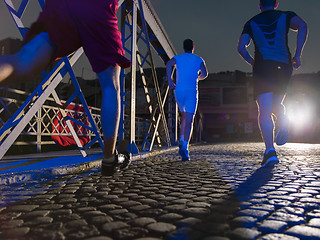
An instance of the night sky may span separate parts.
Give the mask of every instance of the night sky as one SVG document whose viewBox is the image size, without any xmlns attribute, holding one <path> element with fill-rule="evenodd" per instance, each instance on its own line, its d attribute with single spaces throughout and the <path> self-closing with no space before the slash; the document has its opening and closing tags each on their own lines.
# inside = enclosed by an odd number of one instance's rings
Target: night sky
<svg viewBox="0 0 320 240">
<path fill-rule="evenodd" d="M 192 38 L 195 42 L 196 46 L 195 53 L 204 58 L 210 73 L 230 70 L 231 71 L 238 70 L 249 72 L 251 71 L 250 66 L 246 64 L 238 54 L 236 49 L 239 36 L 240 36 L 243 26 L 250 18 L 259 13 L 258 0 L 200 0 L 196 1 L 192 0 L 150 0 L 152 3 L 177 52 L 182 54 L 182 41 L 186 38 Z M 279 0 L 279 10 L 290 10 L 295 12 L 308 23 L 309 31 L 309 37 L 302 56 L 303 66 L 294 73 L 308 73 L 320 71 L 320 64 L 318 58 L 318 54 L 320 54 L 320 16 L 319 12 L 320 8 L 320 0 Z M 6 7 L 3 1 L 0 1 L 0 40 L 8 37 L 21 38 Z M 40 10 L 36 0 L 33 0 L 29 6 L 28 11 L 24 20 L 26 26 L 30 25 L 36 18 Z M 293 54 L 296 34 L 293 32 L 289 34 L 290 39 L 290 46 Z M 83 65 L 78 64 L 77 69 L 82 69 Z M 88 69 L 85 66 L 85 73 Z"/>
</svg>

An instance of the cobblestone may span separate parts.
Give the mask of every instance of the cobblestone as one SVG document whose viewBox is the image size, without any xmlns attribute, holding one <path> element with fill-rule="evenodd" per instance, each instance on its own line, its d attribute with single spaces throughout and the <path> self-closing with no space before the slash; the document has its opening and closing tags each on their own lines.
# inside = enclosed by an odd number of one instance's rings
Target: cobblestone
<svg viewBox="0 0 320 240">
<path fill-rule="evenodd" d="M 231 238 L 234 239 L 244 240 L 255 239 L 260 235 L 260 232 L 257 231 L 252 229 L 244 228 L 237 228 L 231 232 Z"/>
<path fill-rule="evenodd" d="M 316 227 L 320 228 L 320 218 L 314 218 L 310 220 L 308 224 L 309 226 Z"/>
<path fill-rule="evenodd" d="M 270 240 L 283 239 L 287 240 L 308 239 L 320 239 L 320 161 L 320 146 L 309 144 L 287 144 L 277 150 L 281 163 L 273 168 L 261 168 L 260 164 L 263 152 L 263 143 L 239 143 L 238 144 L 192 145 L 190 151 L 191 162 L 182 162 L 175 151 L 165 153 L 139 161 L 133 162 L 127 170 L 113 177 L 102 177 L 98 169 L 82 175 L 73 174 L 46 182 L 41 190 L 23 185 L 8 189 L 2 188 L 1 203 L 9 203 L 0 209 L 0 239 L 47 240 L 51 239 L 62 240 L 75 240 L 79 239 L 92 240 L 210 240 L 257 239 Z M 24 196 L 23 200 L 17 201 L 20 196 Z"/>
<path fill-rule="evenodd" d="M 255 226 L 257 222 L 257 218 L 256 218 L 249 216 L 245 216 L 241 217 L 237 217 L 232 220 L 231 223 L 230 222 L 232 228 L 242 227 L 241 226 L 248 228 L 251 228 Z"/>
<path fill-rule="evenodd" d="M 287 230 L 286 232 L 288 235 L 292 235 L 299 238 L 300 239 L 308 239 L 312 240 L 316 239 L 320 239 L 320 229 L 315 228 L 307 226 L 293 226 L 293 227 Z"/>
<path fill-rule="evenodd" d="M 283 232 L 283 231 L 288 225 L 289 224 L 283 221 L 275 220 L 266 220 L 259 226 L 258 230 L 265 233 L 279 233 Z"/>
<path fill-rule="evenodd" d="M 277 234 L 268 234 L 258 238 L 258 240 L 299 240 L 299 238 L 294 237 L 284 234 L 279 234 L 275 233 Z"/>
</svg>

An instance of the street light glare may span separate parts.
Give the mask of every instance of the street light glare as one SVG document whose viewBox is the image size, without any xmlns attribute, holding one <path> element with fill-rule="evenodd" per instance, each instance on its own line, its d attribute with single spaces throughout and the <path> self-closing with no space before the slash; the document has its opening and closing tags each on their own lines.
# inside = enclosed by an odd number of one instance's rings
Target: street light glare
<svg viewBox="0 0 320 240">
<path fill-rule="evenodd" d="M 312 105 L 308 103 L 309 104 L 304 103 L 302 104 L 297 103 L 295 104 L 290 104 L 287 109 L 287 115 L 289 119 L 291 125 L 292 125 L 295 127 L 300 129 L 310 125 L 312 120 L 313 113 L 313 109 Z"/>
</svg>

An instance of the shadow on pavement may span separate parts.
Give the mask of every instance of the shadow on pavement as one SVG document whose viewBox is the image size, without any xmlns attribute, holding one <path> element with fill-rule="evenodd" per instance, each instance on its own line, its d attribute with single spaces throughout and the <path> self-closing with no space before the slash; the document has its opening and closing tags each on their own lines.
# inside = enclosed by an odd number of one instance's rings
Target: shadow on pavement
<svg viewBox="0 0 320 240">
<path fill-rule="evenodd" d="M 273 167 L 260 167 L 251 176 L 241 183 L 233 190 L 232 190 L 226 195 L 219 199 L 215 199 L 211 204 L 211 214 L 198 223 L 191 227 L 185 226 L 181 226 L 177 231 L 166 238 L 172 240 L 180 240 L 213 239 L 217 240 L 238 239 L 243 239 L 239 236 L 233 235 L 232 230 L 236 227 L 246 227 L 244 226 L 232 226 L 232 220 L 237 217 L 237 213 L 242 207 L 242 203 L 253 198 L 253 194 L 257 192 L 258 189 L 268 183 L 273 178 Z"/>
</svg>

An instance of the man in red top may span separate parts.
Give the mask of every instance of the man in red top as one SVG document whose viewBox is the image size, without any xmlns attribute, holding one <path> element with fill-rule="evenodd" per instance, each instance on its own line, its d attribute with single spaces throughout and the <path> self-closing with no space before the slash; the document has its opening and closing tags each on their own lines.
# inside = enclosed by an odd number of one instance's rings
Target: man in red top
<svg viewBox="0 0 320 240">
<path fill-rule="evenodd" d="M 36 22 L 32 24 L 30 31 L 26 35 L 25 43 L 18 53 L 14 55 L 0 56 L 0 87 L 20 81 L 24 81 L 31 80 L 42 71 L 55 59 L 70 54 L 82 46 L 88 58 L 94 72 L 96 72 L 99 78 L 103 96 L 101 111 L 101 117 L 104 136 L 104 158 L 102 162 L 102 173 L 106 175 L 110 175 L 126 167 L 130 162 L 130 156 L 126 156 L 122 154 L 115 154 L 115 148 L 119 123 L 120 113 L 120 88 L 119 78 L 121 68 L 125 68 L 130 66 L 130 61 L 124 57 L 124 52 L 121 40 L 121 35 L 118 29 L 116 13 L 118 8 L 118 0 L 47 0 L 43 10 Z"/>
</svg>

